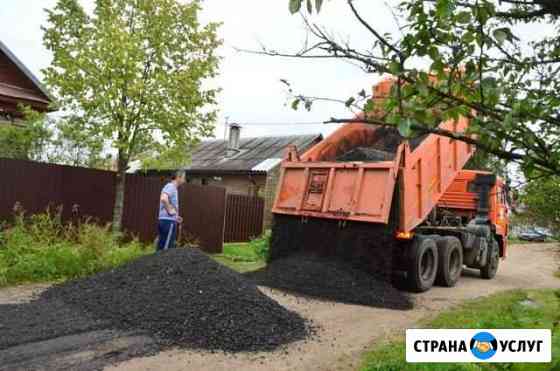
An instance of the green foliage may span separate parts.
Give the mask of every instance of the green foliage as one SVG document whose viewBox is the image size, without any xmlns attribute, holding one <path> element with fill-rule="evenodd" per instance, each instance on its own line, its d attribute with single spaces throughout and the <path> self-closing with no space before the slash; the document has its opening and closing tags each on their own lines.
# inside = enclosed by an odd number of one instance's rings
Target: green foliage
<svg viewBox="0 0 560 371">
<path fill-rule="evenodd" d="M 64 164 L 74 166 L 103 169 L 109 170 L 112 166 L 110 154 L 104 154 L 104 142 L 102 138 L 90 136 L 88 132 L 83 132 L 74 128 L 80 125 L 78 117 L 71 115 L 66 117 L 62 117 L 51 123 L 54 126 L 56 135 L 52 140 L 47 156 L 49 162 Z"/>
<path fill-rule="evenodd" d="M 456 136 L 458 140 L 475 141 L 478 147 L 504 160 L 519 162 L 526 175 L 531 177 L 537 172 L 560 175 L 560 120 L 557 114 L 560 108 L 558 71 L 560 67 L 560 39 L 557 34 L 560 20 L 560 8 L 548 1 L 448 0 L 422 1 L 404 1 L 393 10 L 399 24 L 399 32 L 387 33 L 380 29 L 373 14 L 360 14 L 358 1 L 346 1 L 357 23 L 361 25 L 364 33 L 362 40 L 368 39 L 372 42 L 354 44 L 346 40 L 339 40 L 323 26 L 308 22 L 310 36 L 314 37 L 301 52 L 289 54 L 298 57 L 336 58 L 357 63 L 368 73 L 391 74 L 400 82 L 383 104 L 384 114 L 380 115 L 374 104 L 365 104 L 365 110 L 378 120 L 398 127 L 405 134 L 412 130 L 446 135 L 436 128 L 442 122 L 462 116 L 470 118 L 469 132 Z M 299 11 L 304 1 L 290 0 L 290 11 Z M 285 55 L 290 53 L 270 53 L 270 55 Z M 538 33 L 527 32 L 537 29 Z"/>
<path fill-rule="evenodd" d="M 250 243 L 230 243 L 224 245 L 222 254 L 230 259 L 230 260 L 240 262 L 256 262 L 262 260 L 253 247 Z"/>
<path fill-rule="evenodd" d="M 552 364 L 511 364 L 503 363 L 481 364 L 417 364 L 407 363 L 405 359 L 405 343 L 401 336 L 394 340 L 378 346 L 365 355 L 361 370 L 366 371 L 437 370 L 441 371 L 452 370 L 497 370 L 556 370 L 560 365 L 560 329 L 558 325 L 560 318 L 560 290 L 537 290 L 523 291 L 519 290 L 496 294 L 489 297 L 470 301 L 456 309 L 445 311 L 433 319 L 422 324 L 423 328 L 520 328 L 552 329 Z M 525 305 L 521 303 L 527 300 L 531 301 L 535 305 Z"/>
<path fill-rule="evenodd" d="M 48 23 L 44 30 L 44 44 L 53 55 L 52 65 L 44 70 L 46 81 L 62 109 L 69 114 L 65 132 L 72 138 L 86 138 L 96 144 L 110 146 L 117 154 L 116 165 L 119 175 L 117 179 L 113 226 L 115 231 L 120 230 L 123 197 L 125 189 L 124 174 L 130 163 L 146 153 L 163 153 L 170 148 L 184 148 L 200 138 L 212 135 L 216 115 L 215 106 L 217 89 L 205 88 L 205 81 L 216 76 L 219 59 L 215 52 L 220 43 L 217 37 L 217 24 L 201 25 L 198 20 L 201 4 L 200 0 L 185 2 L 174 0 L 96 0 L 93 14 L 88 14 L 77 0 L 58 0 L 57 5 L 47 11 Z"/>
<path fill-rule="evenodd" d="M 191 162 L 191 154 L 193 149 L 198 141 L 197 141 L 188 145 L 181 145 L 168 148 L 159 153 L 155 151 L 149 151 L 141 155 L 140 158 L 142 162 L 142 169 L 147 170 L 153 169 L 164 170 L 174 170 L 183 168 Z"/>
<path fill-rule="evenodd" d="M 223 250 L 223 255 L 233 260 L 238 261 L 252 262 L 261 261 L 266 261 L 269 253 L 269 244 L 271 235 L 271 231 L 267 229 L 261 236 L 253 238 L 247 243 L 241 243 L 225 244 Z"/>
<path fill-rule="evenodd" d="M 476 170 L 482 170 L 489 171 L 502 177 L 503 178 L 507 178 L 507 169 L 503 160 L 498 159 L 497 157 L 493 155 L 483 151 L 478 151 L 474 153 L 474 154 L 464 167 L 465 169 Z"/>
<path fill-rule="evenodd" d="M 249 243 L 250 248 L 254 250 L 257 256 L 262 260 L 266 261 L 269 256 L 270 241 L 271 235 L 271 230 L 267 230 L 260 236 L 251 240 Z"/>
<path fill-rule="evenodd" d="M 97 138 L 90 137 L 85 133 L 73 130 L 73 117 L 51 118 L 44 114 L 34 111 L 27 107 L 23 106 L 19 109 L 24 115 L 24 119 L 13 124 L 0 124 L 0 157 L 57 163 L 66 165 L 108 169 L 110 165 L 110 160 L 103 156 L 103 142 Z"/>
<path fill-rule="evenodd" d="M 560 235 L 560 177 L 548 177 L 532 181 L 527 184 L 522 191 L 521 200 L 526 209 L 525 213 L 527 218 L 535 224 L 551 228 L 556 235 Z"/>
<path fill-rule="evenodd" d="M 46 212 L 25 218 L 21 215 L 16 216 L 14 225 L 10 227 L 4 226 L 0 231 L 0 286 L 13 285 L 18 283 L 52 281 L 71 279 L 89 275 L 104 270 L 112 268 L 148 253 L 145 247 L 136 240 L 123 244 L 119 244 L 117 236 L 111 233 L 108 228 L 88 223 L 83 223 L 79 225 L 64 225 L 61 221 L 59 213 Z"/>
<path fill-rule="evenodd" d="M 41 158 L 53 135 L 52 131 L 44 125 L 45 116 L 25 108 L 21 108 L 25 115 L 25 120 L 16 124 L 6 124 L 0 123 L 0 157 L 29 160 L 37 160 Z"/>
<path fill-rule="evenodd" d="M 320 11 L 324 0 L 289 0 L 289 9 L 292 14 L 299 12 L 301 8 L 304 3 L 306 4 L 306 8 L 309 13 L 312 13 L 314 9 L 318 14 Z"/>
<path fill-rule="evenodd" d="M 201 136 L 212 133 L 215 114 L 213 110 L 201 110 L 207 105 L 215 103 L 216 90 L 203 88 L 201 82 L 216 75 L 218 60 L 214 50 L 219 44 L 216 34 L 216 23 L 202 27 L 197 20 L 201 1 L 192 1 L 184 5 L 174 0 L 135 0 L 97 1 L 94 14 L 89 16 L 75 0 L 59 0 L 55 8 L 47 11 L 49 23 L 45 29 L 44 44 L 54 54 L 53 64 L 44 71 L 48 83 L 62 108 L 75 114 L 65 129 L 77 132 L 88 137 L 110 142 L 113 148 L 121 152 L 121 159 L 127 162 L 150 147 L 162 149 L 175 144 L 187 144 Z"/>
</svg>

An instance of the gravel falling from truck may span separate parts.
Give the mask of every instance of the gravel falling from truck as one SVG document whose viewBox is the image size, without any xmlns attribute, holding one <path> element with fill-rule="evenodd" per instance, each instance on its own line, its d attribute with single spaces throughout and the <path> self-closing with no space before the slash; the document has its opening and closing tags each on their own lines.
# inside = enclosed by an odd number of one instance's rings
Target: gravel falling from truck
<svg viewBox="0 0 560 371">
<path fill-rule="evenodd" d="M 405 293 L 394 288 L 390 283 L 363 270 L 354 266 L 350 263 L 337 258 L 328 258 L 306 255 L 295 255 L 274 261 L 260 271 L 247 273 L 246 276 L 260 285 L 287 291 L 287 292 L 301 294 L 313 298 L 342 303 L 363 305 L 368 306 L 402 310 L 412 309 L 413 305 L 412 299 Z"/>
</svg>

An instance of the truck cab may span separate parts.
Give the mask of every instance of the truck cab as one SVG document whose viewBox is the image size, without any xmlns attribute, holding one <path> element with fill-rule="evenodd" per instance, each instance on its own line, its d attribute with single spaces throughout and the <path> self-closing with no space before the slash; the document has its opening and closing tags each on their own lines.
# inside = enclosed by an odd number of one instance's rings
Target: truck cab
<svg viewBox="0 0 560 371">
<path fill-rule="evenodd" d="M 438 223 L 443 225 L 455 222 L 459 222 L 465 225 L 471 220 L 475 218 L 479 201 L 479 193 L 477 192 L 475 182 L 477 175 L 482 174 L 490 175 L 491 173 L 482 171 L 470 170 L 462 170 L 438 202 L 435 211 L 439 215 L 439 219 Z M 496 177 L 496 181 L 489 193 L 489 209 L 488 214 L 493 233 L 500 247 L 500 257 L 505 258 L 507 255 L 507 245 L 509 229 L 509 218 L 510 214 L 509 197 L 509 190 L 505 182 L 500 177 Z"/>
</svg>

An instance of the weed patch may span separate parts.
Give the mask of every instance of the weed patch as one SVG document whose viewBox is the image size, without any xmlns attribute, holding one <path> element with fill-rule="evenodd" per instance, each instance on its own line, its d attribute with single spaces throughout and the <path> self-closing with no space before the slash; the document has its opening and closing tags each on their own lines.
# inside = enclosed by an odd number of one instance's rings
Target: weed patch
<svg viewBox="0 0 560 371">
<path fill-rule="evenodd" d="M 26 218 L 20 215 L 15 218 L 13 225 L 0 230 L 0 286 L 5 286 L 28 282 L 56 281 L 82 277 L 117 266 L 143 255 L 148 252 L 145 247 L 137 241 L 121 244 L 117 235 L 112 234 L 108 226 L 100 226 L 87 222 L 76 225 L 62 223 L 60 213 L 47 212 Z"/>
</svg>

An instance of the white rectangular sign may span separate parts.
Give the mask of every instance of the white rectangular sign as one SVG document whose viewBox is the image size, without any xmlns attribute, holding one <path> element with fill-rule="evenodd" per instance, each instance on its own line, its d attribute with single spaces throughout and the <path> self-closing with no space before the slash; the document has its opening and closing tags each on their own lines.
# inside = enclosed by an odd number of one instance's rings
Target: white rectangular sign
<svg viewBox="0 0 560 371">
<path fill-rule="evenodd" d="M 475 362 L 514 363 L 518 362 L 529 363 L 541 362 L 546 363 L 551 362 L 551 331 L 547 329 L 542 330 L 522 329 L 477 329 L 473 330 L 459 329 L 407 329 L 406 334 L 406 361 L 412 363 L 462 363 Z"/>
</svg>

